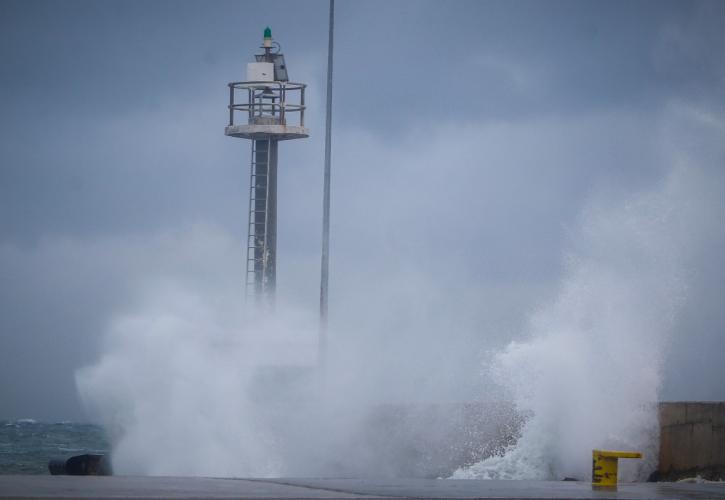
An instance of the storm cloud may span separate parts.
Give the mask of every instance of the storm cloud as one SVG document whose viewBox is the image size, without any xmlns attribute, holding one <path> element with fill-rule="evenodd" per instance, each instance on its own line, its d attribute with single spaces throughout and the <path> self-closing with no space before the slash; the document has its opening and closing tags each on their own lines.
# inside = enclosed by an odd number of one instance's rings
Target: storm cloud
<svg viewBox="0 0 725 500">
<path fill-rule="evenodd" d="M 662 399 L 725 399 L 723 282 L 725 173 L 725 8 L 721 2 L 341 2 L 337 2 L 332 190 L 331 344 L 378 346 L 376 368 L 400 363 L 407 378 L 387 387 L 392 392 L 415 386 L 431 398 L 446 394 L 457 400 L 475 399 L 481 384 L 474 380 L 486 353 L 522 336 L 529 316 L 557 290 L 583 214 L 591 205 L 624 203 L 635 193 L 656 189 L 677 171 L 684 206 L 691 208 L 682 258 L 688 284 L 665 369 Z M 318 298 L 327 2 L 28 2 L 0 1 L 0 328 L 0 418 L 88 419 L 75 391 L 74 373 L 101 357 L 106 333 L 121 319 L 158 304 L 168 290 L 187 290 L 230 317 L 242 316 L 249 144 L 225 137 L 227 82 L 240 80 L 267 24 L 286 54 L 292 79 L 309 84 L 309 140 L 284 143 L 280 150 L 278 287 L 280 302 L 303 312 L 313 324 Z M 431 376 L 430 366 L 446 367 Z"/>
</svg>

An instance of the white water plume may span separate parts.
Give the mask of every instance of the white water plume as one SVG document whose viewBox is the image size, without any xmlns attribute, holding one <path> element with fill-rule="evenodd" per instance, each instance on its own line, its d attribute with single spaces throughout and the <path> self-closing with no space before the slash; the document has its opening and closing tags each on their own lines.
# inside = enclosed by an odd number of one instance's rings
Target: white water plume
<svg viewBox="0 0 725 500">
<path fill-rule="evenodd" d="M 254 322 L 254 328 L 240 328 L 241 320 L 233 315 L 224 315 L 222 307 L 212 308 L 202 298 L 175 289 L 154 291 L 156 299 L 147 311 L 121 317 L 113 322 L 108 333 L 106 353 L 97 364 L 79 372 L 77 377 L 79 389 L 94 413 L 106 424 L 114 443 L 113 458 L 115 471 L 128 474 L 237 475 L 269 476 L 282 473 L 277 456 L 276 437 L 269 432 L 268 422 L 260 412 L 271 405 L 273 397 L 261 403 L 249 392 L 255 371 L 271 361 L 303 366 L 314 360 L 314 351 L 309 348 L 310 330 L 304 317 L 288 317 L 295 327 L 274 320 Z"/>
<path fill-rule="evenodd" d="M 531 478 L 589 477 L 592 447 L 644 450 L 646 461 L 623 461 L 622 478 L 645 478 L 654 458 L 657 428 L 655 413 L 673 321 L 684 298 L 683 256 L 701 233 L 722 233 L 717 219 L 722 179 L 716 168 L 702 172 L 686 165 L 675 169 L 654 191 L 628 197 L 608 191 L 591 204 L 572 233 L 568 262 L 557 293 L 532 316 L 525 338 L 496 353 L 482 381 L 479 375 L 479 351 L 497 344 L 506 332 L 518 329 L 524 286 L 505 288 L 511 275 L 494 282 L 487 273 L 469 280 L 482 288 L 459 285 L 464 273 L 436 272 L 435 260 L 399 257 L 406 246 L 391 247 L 395 252 L 377 254 L 357 241 L 391 234 L 429 204 L 423 196 L 413 198 L 420 206 L 384 227 L 384 217 L 349 217 L 355 258 L 373 257 L 356 268 L 349 253 L 338 275 L 327 378 L 322 385 L 316 371 L 316 313 L 279 304 L 275 319 L 242 318 L 238 279 L 228 271 L 238 265 L 238 251 L 230 234 L 203 229 L 130 253 L 129 261 L 144 255 L 164 256 L 145 267 L 137 305 L 111 322 L 99 362 L 77 373 L 78 390 L 91 411 L 112 433 L 115 466 L 118 473 L 233 476 L 446 476 L 511 441 L 515 429 L 493 442 L 487 429 L 470 433 L 470 406 L 462 412 L 460 403 L 499 398 L 499 388 L 528 420 L 517 443 L 501 454 L 455 472 L 454 477 Z M 470 313 L 475 309 L 517 311 L 515 328 L 498 328 Z M 685 134 L 666 134 L 666 156 L 690 166 L 677 139 Z M 157 279 L 161 268 L 169 279 L 168 286 L 147 287 L 146 279 Z M 479 411 L 479 422 L 496 424 L 501 412 Z M 486 211 L 477 205 L 471 213 L 488 213 L 510 223 L 509 212 Z M 389 186 L 407 186 L 408 174 L 388 179 Z M 426 468 L 409 467 L 414 461 L 444 465 Z M 494 225 L 469 229 L 496 235 Z M 510 238 L 511 246 L 535 240 Z M 444 447 L 458 448 L 443 461 Z M 524 188 L 524 182 L 510 185 L 512 193 Z M 497 391 L 483 391 L 491 378 Z M 444 212 L 436 221 L 447 222 L 452 214 Z M 381 213 L 395 212 L 381 202 Z M 314 265 L 302 259 L 296 268 Z M 546 281 L 537 290 L 554 288 Z M 472 188 L 470 198 L 481 195 Z"/>
<path fill-rule="evenodd" d="M 591 478 L 591 449 L 637 450 L 645 453 L 645 461 L 622 461 L 620 475 L 624 480 L 643 479 L 656 465 L 658 427 L 656 409 L 665 360 L 676 314 L 683 302 L 685 289 L 681 249 L 688 239 L 683 220 L 688 209 L 681 192 L 685 171 L 674 171 L 660 189 L 623 201 L 618 205 L 595 203 L 583 215 L 580 229 L 573 234 L 573 246 L 558 296 L 532 316 L 526 340 L 511 343 L 502 351 L 494 355 L 490 367 L 490 376 L 506 390 L 522 414 L 530 415 L 517 442 L 501 454 L 456 471 L 452 478 L 533 479 Z"/>
<path fill-rule="evenodd" d="M 108 327 L 100 361 L 76 373 L 78 389 L 92 416 L 102 422 L 111 435 L 113 469 L 120 474 L 149 475 L 189 475 L 249 477 L 338 475 L 383 476 L 418 473 L 435 461 L 411 446 L 419 438 L 445 445 L 454 425 L 474 414 L 469 410 L 441 406 L 421 412 L 413 402 L 392 397 L 408 390 L 406 368 L 375 357 L 379 347 L 371 342 L 333 351 L 324 384 L 317 368 L 317 317 L 278 302 L 276 314 L 261 318 L 244 318 L 227 290 L 203 289 L 191 292 L 185 283 L 173 282 L 150 287 L 140 299 L 143 306 L 118 316 Z M 189 237 L 210 240 L 209 231 L 196 231 Z M 420 381 L 417 395 L 428 396 Z M 442 397 L 432 396 L 426 400 L 441 403 Z M 379 385 L 378 379 L 388 380 L 386 389 Z M 184 247 L 178 241 L 170 241 L 172 247 Z M 434 477 L 442 473 L 437 469 L 427 473 Z M 456 465 L 444 465 L 448 474 Z"/>
<path fill-rule="evenodd" d="M 324 392 L 316 373 L 316 320 L 312 316 L 281 305 L 273 318 L 243 320 L 228 292 L 190 293 L 187 286 L 154 286 L 140 301 L 146 305 L 135 313 L 119 316 L 110 326 L 103 356 L 97 364 L 78 373 L 80 395 L 112 433 L 114 466 L 119 473 L 229 476 L 394 475 L 407 470 L 401 465 L 414 459 L 404 440 L 396 440 L 402 430 L 389 413 L 375 411 L 396 386 L 410 399 L 416 392 L 439 402 L 442 393 L 428 393 L 422 385 L 413 390 L 404 383 L 407 368 L 381 362 L 379 346 L 359 339 L 352 349 L 338 349 L 330 365 Z M 647 462 L 623 464 L 622 478 L 644 477 L 651 468 L 657 429 L 655 411 L 669 336 L 683 292 L 680 246 L 688 239 L 681 225 L 684 215 L 680 171 L 675 171 L 661 190 L 639 196 L 612 207 L 611 203 L 593 203 L 582 219 L 581 229 L 572 232 L 572 248 L 559 295 L 532 316 L 528 340 L 512 343 L 494 357 L 489 375 L 514 403 L 520 415 L 531 415 L 517 443 L 502 454 L 455 472 L 454 477 L 559 479 L 564 476 L 588 477 L 592 448 L 632 449 L 646 452 Z M 418 419 L 415 439 L 447 443 L 454 411 L 442 409 L 441 418 Z M 420 344 L 413 357 L 433 348 Z M 484 411 L 480 420 L 496 420 L 491 412 Z M 415 323 L 419 335 L 427 326 Z"/>
</svg>

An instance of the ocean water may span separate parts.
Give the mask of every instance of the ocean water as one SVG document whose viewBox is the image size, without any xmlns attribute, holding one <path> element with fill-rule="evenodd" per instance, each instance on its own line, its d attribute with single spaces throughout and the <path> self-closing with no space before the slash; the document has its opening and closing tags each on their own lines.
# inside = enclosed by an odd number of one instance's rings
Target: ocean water
<svg viewBox="0 0 725 500">
<path fill-rule="evenodd" d="M 64 458 L 85 453 L 106 453 L 111 449 L 104 429 L 96 425 L 64 422 L 56 423 L 41 422 L 30 419 L 22 419 L 13 421 L 0 421 L 0 474 L 48 474 L 48 461 L 53 458 Z"/>
</svg>

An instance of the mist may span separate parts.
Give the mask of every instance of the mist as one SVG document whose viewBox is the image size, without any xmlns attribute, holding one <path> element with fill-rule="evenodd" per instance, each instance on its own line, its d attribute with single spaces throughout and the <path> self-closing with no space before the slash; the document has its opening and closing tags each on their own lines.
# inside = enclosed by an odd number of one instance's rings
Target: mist
<svg viewBox="0 0 725 500">
<path fill-rule="evenodd" d="M 137 291 L 138 305 L 113 319 L 106 332 L 100 360 L 77 373 L 78 388 L 90 412 L 112 432 L 114 464 L 120 473 L 243 476 L 319 476 L 423 474 L 435 470 L 457 477 L 562 479 L 589 477 L 587 454 L 595 447 L 644 450 L 648 460 L 622 468 L 625 479 L 645 479 L 655 466 L 657 439 L 656 403 L 662 399 L 668 361 L 681 333 L 681 318 L 702 286 L 692 271 L 693 259 L 712 238 L 708 216 L 721 202 L 708 193 L 711 182 L 723 180 L 711 155 L 720 152 L 721 129 L 686 108 L 670 109 L 652 144 L 667 146 L 651 156 L 672 159 L 657 168 L 662 175 L 654 182 L 634 190 L 614 185 L 592 190 L 569 225 L 559 229 L 562 247 L 555 284 L 535 288 L 529 282 L 514 290 L 519 302 L 501 312 L 501 298 L 464 279 L 454 260 L 439 260 L 449 266 L 434 266 L 435 258 L 424 253 L 407 254 L 396 246 L 429 236 L 400 222 L 426 206 L 383 196 L 396 207 L 379 202 L 343 236 L 365 241 L 365 233 L 401 231 L 377 252 L 367 252 L 366 268 L 377 267 L 375 275 L 338 267 L 328 358 L 323 370 L 318 366 L 316 309 L 280 300 L 273 314 L 258 314 L 253 307 L 240 308 L 241 291 L 234 281 L 144 280 Z M 423 470 L 405 466 L 415 452 L 382 448 L 371 436 L 389 435 L 393 446 L 407 447 L 394 418 L 379 417 L 392 408 L 414 408 L 405 414 L 423 442 L 449 432 L 470 433 L 462 414 L 449 409 L 444 430 L 437 418 L 423 418 L 437 407 L 477 401 L 481 422 L 520 422 L 505 436 L 492 434 L 486 438 L 503 441 L 478 462 Z M 187 266 L 200 250 L 218 270 L 237 265 L 233 239 L 217 227 L 199 226 L 163 239 L 156 251 L 175 255 L 174 248 L 188 249 L 181 265 Z M 402 167 L 382 188 L 394 190 L 408 181 L 408 170 L 437 161 L 439 144 L 448 144 L 446 132 L 408 161 L 401 151 L 389 152 Z M 540 131 L 527 128 L 485 129 L 487 136 L 513 134 L 529 146 L 527 156 L 551 144 L 540 139 Z M 461 150 L 459 178 L 477 175 L 487 167 L 472 151 L 496 152 L 471 140 L 471 150 Z M 695 129 L 699 150 L 689 150 L 669 135 L 684 126 Z M 430 227 L 444 227 L 454 208 L 446 207 L 425 213 Z M 448 195 L 434 179 L 419 185 L 416 196 Z M 357 214 L 359 200 L 351 194 L 337 214 Z M 602 127 L 625 116 L 593 118 L 591 127 Z M 433 238 L 424 244 L 434 253 L 450 243 Z M 491 449 L 491 442 L 468 443 L 473 450 Z M 467 212 L 480 213 L 473 199 L 465 205 Z M 497 233 L 516 239 L 515 228 Z M 564 124 L 560 140 L 571 138 Z M 486 234 L 485 217 L 476 230 Z M 520 330 L 499 330 L 501 323 Z M 504 315 L 521 315 L 513 322 Z"/>
</svg>

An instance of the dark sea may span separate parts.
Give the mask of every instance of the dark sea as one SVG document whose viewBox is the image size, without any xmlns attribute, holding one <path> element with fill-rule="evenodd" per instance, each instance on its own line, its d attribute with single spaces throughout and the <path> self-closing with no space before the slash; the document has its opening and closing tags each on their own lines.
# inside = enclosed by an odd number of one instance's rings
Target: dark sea
<svg viewBox="0 0 725 500">
<path fill-rule="evenodd" d="M 0 474 L 48 474 L 48 461 L 53 458 L 68 458 L 72 456 L 87 453 L 109 453 L 110 447 L 105 431 L 99 426 L 91 424 L 67 423 L 50 423 L 40 422 L 30 419 L 23 419 L 14 421 L 0 421 Z"/>
</svg>

